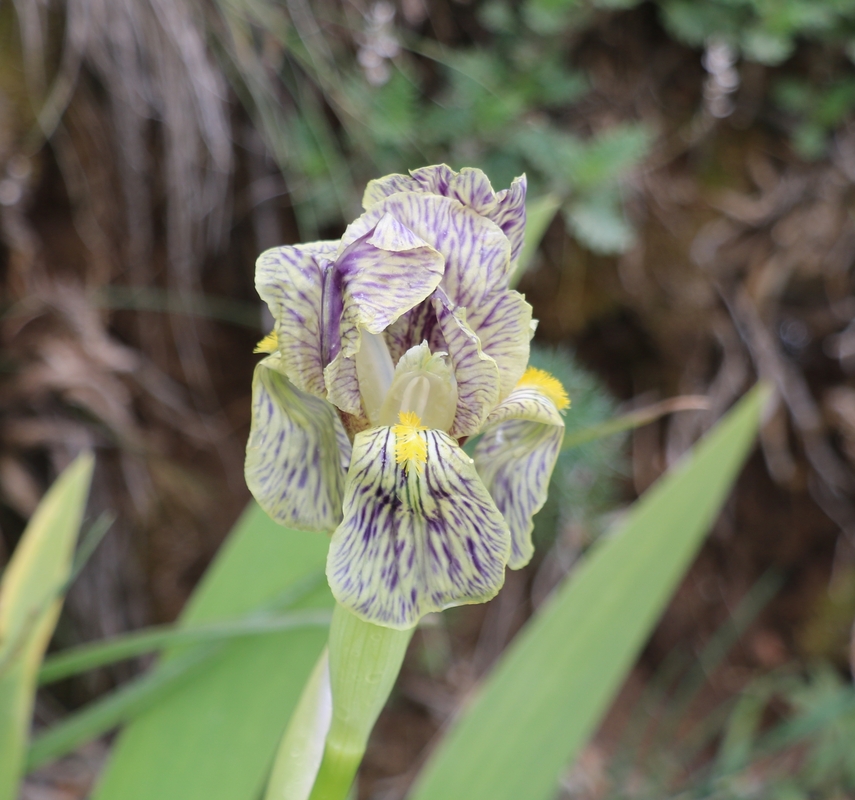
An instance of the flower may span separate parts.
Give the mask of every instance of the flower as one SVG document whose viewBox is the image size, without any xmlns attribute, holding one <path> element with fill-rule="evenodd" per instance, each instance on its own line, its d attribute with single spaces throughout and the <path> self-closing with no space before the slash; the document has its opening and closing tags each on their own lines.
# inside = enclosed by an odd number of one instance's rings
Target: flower
<svg viewBox="0 0 855 800">
<path fill-rule="evenodd" d="M 506 566 L 521 568 L 532 558 L 532 515 L 542 507 L 563 436 L 562 413 L 569 403 L 562 385 L 549 374 L 526 366 L 534 327 L 530 304 L 507 284 L 522 248 L 525 222 L 525 177 L 498 194 L 480 169 L 453 171 L 443 164 L 369 182 L 363 201 L 365 212 L 347 228 L 340 240 L 273 248 L 258 258 L 256 287 L 274 315 L 275 329 L 256 348 L 269 354 L 257 365 L 253 383 L 252 426 L 246 454 L 246 482 L 259 503 L 276 521 L 293 528 L 332 532 L 326 573 L 335 599 L 363 619 L 392 628 L 410 628 L 426 613 L 461 604 L 487 601 L 501 589 Z M 470 459 L 460 444 L 477 433 L 481 435 Z"/>
</svg>

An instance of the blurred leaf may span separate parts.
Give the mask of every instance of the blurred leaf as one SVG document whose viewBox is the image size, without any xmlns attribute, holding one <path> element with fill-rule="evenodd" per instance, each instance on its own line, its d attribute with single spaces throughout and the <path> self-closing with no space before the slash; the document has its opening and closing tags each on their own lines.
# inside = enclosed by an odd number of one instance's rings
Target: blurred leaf
<svg viewBox="0 0 855 800">
<path fill-rule="evenodd" d="M 60 612 L 63 592 L 72 573 L 74 548 L 80 527 L 91 480 L 94 460 L 91 454 L 83 454 L 63 472 L 40 503 L 16 548 L 0 584 L 0 800 L 13 800 L 17 795 L 17 785 L 22 771 L 39 666 Z"/>
<path fill-rule="evenodd" d="M 591 735 L 694 556 L 752 445 L 768 390 L 759 385 L 722 420 L 682 465 L 668 474 L 639 500 L 618 532 L 594 546 L 582 565 L 523 629 L 466 710 L 436 750 L 416 784 L 411 800 L 446 800 L 451 797 L 464 797 L 468 800 L 545 800 L 553 796 L 560 771 Z"/>
<path fill-rule="evenodd" d="M 510 286 L 513 288 L 517 286 L 522 276 L 530 266 L 549 225 L 552 221 L 561 204 L 561 198 L 555 194 L 547 194 L 527 203 L 526 212 L 527 216 L 526 223 L 524 245 L 515 270 L 510 279 Z"/>
<path fill-rule="evenodd" d="M 170 693 L 169 702 L 159 703 L 135 719 L 120 736 L 93 799 L 107 800 L 255 800 L 262 791 L 276 748 L 305 683 L 326 641 L 325 630 L 287 631 L 228 644 L 194 673 L 194 679 Z M 288 530 L 277 525 L 253 502 L 243 516 L 181 616 L 181 624 L 197 625 L 228 620 L 265 606 L 293 586 L 324 569 L 328 541 L 326 536 Z M 298 605 L 309 608 L 330 608 L 333 602 L 325 584 Z M 172 649 L 163 660 L 164 665 L 188 648 Z"/>
<path fill-rule="evenodd" d="M 629 123 L 616 126 L 603 132 L 588 142 L 586 147 L 580 151 L 575 163 L 569 168 L 572 185 L 579 191 L 601 188 L 607 183 L 614 181 L 643 158 L 648 150 L 652 137 L 650 131 L 642 125 Z"/>
<path fill-rule="evenodd" d="M 623 216 L 623 211 L 616 200 L 606 195 L 598 195 L 572 203 L 564 211 L 565 219 L 569 229 L 581 244 L 596 253 L 604 255 L 615 255 L 626 251 L 634 242 L 634 230 Z"/>
</svg>

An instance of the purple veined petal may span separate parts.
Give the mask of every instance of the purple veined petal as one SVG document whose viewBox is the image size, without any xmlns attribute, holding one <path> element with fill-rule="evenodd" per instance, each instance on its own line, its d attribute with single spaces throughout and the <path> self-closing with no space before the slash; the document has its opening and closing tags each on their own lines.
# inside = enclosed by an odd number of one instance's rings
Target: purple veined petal
<svg viewBox="0 0 855 800">
<path fill-rule="evenodd" d="M 341 246 L 333 269 L 336 280 L 327 282 L 327 292 L 338 292 L 337 299 L 324 298 L 325 307 L 342 308 L 339 317 L 325 322 L 328 337 L 338 342 L 338 346 L 328 352 L 332 358 L 324 374 L 329 400 L 345 412 L 357 416 L 364 415 L 354 357 L 361 347 L 362 331 L 379 334 L 402 315 L 420 303 L 432 293 L 442 278 L 444 267 L 443 256 L 392 216 L 384 213 L 376 221 L 375 225 L 359 237 Z"/>
<path fill-rule="evenodd" d="M 515 263 L 523 247 L 526 216 L 525 204 L 527 183 L 524 175 L 514 179 L 510 188 L 495 192 L 486 174 L 479 169 L 464 168 L 458 174 L 444 164 L 412 170 L 410 176 L 395 174 L 369 182 L 363 200 L 363 206 L 366 210 L 397 192 L 421 192 L 453 198 L 499 225 L 509 240 L 511 247 L 511 262 Z"/>
<path fill-rule="evenodd" d="M 457 412 L 450 434 L 458 439 L 478 432 L 487 416 L 499 401 L 501 381 L 498 365 L 495 360 L 483 352 L 481 342 L 468 323 L 466 309 L 453 307 L 445 294 L 438 290 L 432 300 L 438 324 L 442 333 L 457 382 L 458 400 Z"/>
<path fill-rule="evenodd" d="M 393 361 L 396 365 L 402 355 L 422 342 L 427 341 L 432 352 L 447 351 L 447 347 L 437 320 L 432 301 L 428 299 L 404 314 L 385 330 L 384 335 Z"/>
<path fill-rule="evenodd" d="M 464 168 L 458 174 L 443 164 L 438 167 L 425 167 L 411 172 L 413 178 L 422 186 L 425 191 L 456 199 L 463 205 L 471 208 L 479 214 L 490 218 L 497 205 L 497 196 L 488 177 L 482 170 L 473 168 Z"/>
<path fill-rule="evenodd" d="M 467 309 L 466 321 L 479 340 L 484 353 L 495 361 L 498 368 L 500 384 L 497 402 L 508 396 L 525 371 L 530 352 L 530 341 L 535 332 L 536 323 L 532 318 L 532 307 L 519 292 L 508 290 L 485 297 L 479 305 Z"/>
<path fill-rule="evenodd" d="M 366 211 L 389 196 L 401 192 L 418 192 L 423 191 L 422 186 L 410 176 L 396 173 L 369 181 L 363 194 L 362 205 Z"/>
<path fill-rule="evenodd" d="M 439 251 L 445 257 L 445 272 L 442 282 L 443 289 L 455 305 L 470 308 L 477 306 L 484 297 L 507 288 L 510 271 L 510 242 L 499 226 L 456 200 L 432 194 L 405 192 L 389 196 L 378 202 L 348 227 L 342 238 L 342 246 L 346 247 L 370 231 L 384 215 L 389 214 Z"/>
<path fill-rule="evenodd" d="M 332 531 L 341 522 L 345 475 L 350 459 L 350 442 L 333 407 L 326 401 L 298 390 L 280 371 L 277 356 L 269 356 L 256 366 L 253 380 L 252 423 L 246 452 L 245 473 L 247 484 L 258 503 L 274 520 L 287 527 L 322 532 Z"/>
<path fill-rule="evenodd" d="M 343 605 L 368 622 L 399 629 L 411 628 L 427 613 L 462 604 L 483 602 L 493 597 L 502 586 L 511 540 L 506 524 L 475 471 L 474 465 L 453 439 L 440 431 L 426 430 L 416 434 L 425 438 L 426 458 L 421 472 L 396 462 L 396 436 L 392 428 L 379 427 L 357 435 L 347 480 L 343 521 L 333 534 L 327 562 L 327 575 L 334 596 Z"/>
<path fill-rule="evenodd" d="M 525 175 L 515 178 L 509 189 L 500 191 L 497 195 L 497 203 L 495 209 L 490 213 L 490 218 L 499 225 L 508 238 L 511 244 L 511 263 L 515 264 L 523 248 L 524 242 L 526 219 L 526 208 L 525 204 L 527 187 L 527 180 Z"/>
<path fill-rule="evenodd" d="M 534 551 L 532 540 L 533 517 L 546 501 L 550 479 L 559 453 L 564 434 L 564 422 L 553 401 L 534 387 L 520 385 L 487 417 L 483 435 L 475 448 L 474 457 L 478 472 L 508 524 L 512 539 L 512 551 L 508 563 L 511 568 L 518 569 L 529 563 Z"/>
<path fill-rule="evenodd" d="M 326 396 L 323 372 L 324 364 L 322 352 L 322 296 L 325 270 L 338 249 L 338 241 L 322 241 L 301 245 L 277 247 L 264 252 L 257 260 L 255 281 L 258 293 L 267 304 L 274 318 L 277 337 L 282 346 L 280 364 L 283 371 L 299 390 L 321 397 Z"/>
</svg>

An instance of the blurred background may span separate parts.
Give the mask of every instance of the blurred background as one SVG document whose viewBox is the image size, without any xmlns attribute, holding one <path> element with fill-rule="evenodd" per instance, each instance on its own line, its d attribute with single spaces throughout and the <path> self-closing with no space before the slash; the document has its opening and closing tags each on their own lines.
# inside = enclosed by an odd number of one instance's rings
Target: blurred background
<svg viewBox="0 0 855 800">
<path fill-rule="evenodd" d="M 255 256 L 272 245 L 336 237 L 357 214 L 364 184 L 373 177 L 439 162 L 483 168 L 498 190 L 525 171 L 541 241 L 520 284 L 540 320 L 535 360 L 563 377 L 573 399 L 568 431 L 678 395 L 705 395 L 709 410 L 680 412 L 633 431 L 565 451 L 537 525 L 538 555 L 490 605 L 450 611 L 418 633 L 392 704 L 382 717 L 362 772 L 361 798 L 401 798 L 438 730 L 517 630 L 586 547 L 760 376 L 776 384 L 778 401 L 735 494 L 597 737 L 565 779 L 562 797 L 854 797 L 855 716 L 841 712 L 833 692 L 850 681 L 850 638 L 855 596 L 855 0 L 378 0 L 0 0 L 0 559 L 2 566 L 46 487 L 82 448 L 95 448 L 98 458 L 90 514 L 110 511 L 116 519 L 71 591 L 55 641 L 58 648 L 174 619 L 249 498 L 242 478 L 255 343 L 270 327 L 252 286 Z M 104 740 L 33 776 L 24 791 L 28 800 L 85 797 L 110 744 Z M 37 726 L 54 721 L 146 667 L 142 660 L 106 669 L 39 695 Z M 806 734 L 758 749 L 745 744 L 746 718 L 766 727 L 811 718 Z"/>
</svg>

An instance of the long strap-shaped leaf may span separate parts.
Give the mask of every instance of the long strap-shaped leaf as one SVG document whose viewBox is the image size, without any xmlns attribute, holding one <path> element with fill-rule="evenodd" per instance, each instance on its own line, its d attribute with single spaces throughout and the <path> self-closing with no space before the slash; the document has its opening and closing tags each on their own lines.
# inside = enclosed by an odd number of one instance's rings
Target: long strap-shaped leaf
<svg viewBox="0 0 855 800">
<path fill-rule="evenodd" d="M 72 571 L 73 553 L 81 523 L 93 467 L 93 457 L 87 454 L 78 458 L 57 480 L 38 507 L 15 551 L 0 583 L 0 800 L 11 800 L 17 796 L 17 784 L 22 770 L 39 665 L 59 615 L 63 591 Z"/>
<path fill-rule="evenodd" d="M 761 385 L 743 399 L 680 466 L 661 480 L 639 500 L 617 533 L 604 539 L 518 636 L 465 713 L 458 719 L 429 761 L 411 795 L 411 800 L 521 800 L 547 800 L 554 795 L 559 774 L 592 734 L 697 551 L 739 471 L 755 437 L 767 389 Z"/>
</svg>

